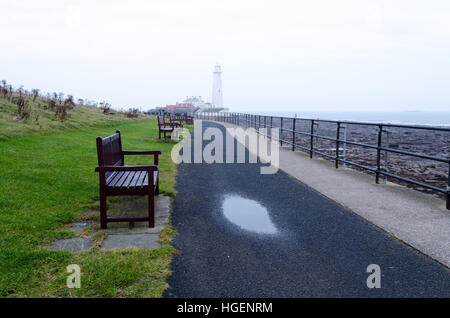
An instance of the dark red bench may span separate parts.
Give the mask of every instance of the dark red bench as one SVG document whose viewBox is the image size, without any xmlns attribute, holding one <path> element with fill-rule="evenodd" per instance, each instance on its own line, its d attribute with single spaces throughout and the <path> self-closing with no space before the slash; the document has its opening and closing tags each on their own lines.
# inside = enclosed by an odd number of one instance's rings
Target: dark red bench
<svg viewBox="0 0 450 318">
<path fill-rule="evenodd" d="M 195 117 L 188 115 L 186 112 L 183 117 L 185 118 L 182 120 L 188 124 L 193 124 L 194 118 Z"/>
<path fill-rule="evenodd" d="M 100 206 L 101 228 L 106 230 L 108 222 L 130 222 L 130 229 L 134 226 L 134 221 L 148 221 L 148 227 L 154 227 L 154 195 L 159 195 L 159 180 L 158 157 L 161 153 L 160 151 L 128 151 L 122 150 L 121 136 L 119 130 L 115 134 L 105 138 L 97 137 L 97 147 L 98 165 L 94 171 L 99 172 L 100 190 Z M 140 217 L 107 217 L 106 196 L 121 196 L 123 195 L 148 195 L 148 216 Z M 124 160 L 124 155 L 154 155 L 154 165 L 130 166 L 126 166 Z"/>
<path fill-rule="evenodd" d="M 171 124 L 177 124 L 181 127 L 183 127 L 183 121 L 184 117 L 179 115 L 174 115 L 170 113 L 169 114 L 169 120 Z"/>
<path fill-rule="evenodd" d="M 173 122 L 168 122 L 170 123 L 165 122 L 164 117 L 161 116 L 157 116 L 158 120 L 159 135 L 159 139 L 161 139 L 161 133 L 165 134 L 164 135 L 165 140 L 167 136 L 165 135 L 168 133 L 172 133 L 176 127 L 182 127 L 182 124 Z"/>
</svg>

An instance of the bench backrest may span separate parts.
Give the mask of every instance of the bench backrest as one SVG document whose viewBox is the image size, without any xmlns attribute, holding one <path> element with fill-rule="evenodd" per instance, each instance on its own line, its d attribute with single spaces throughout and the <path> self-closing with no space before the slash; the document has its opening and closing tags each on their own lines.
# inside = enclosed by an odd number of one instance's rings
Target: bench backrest
<svg viewBox="0 0 450 318">
<path fill-rule="evenodd" d="M 158 114 L 157 118 L 158 116 L 158 126 L 165 126 L 166 124 L 163 116 L 159 116 Z"/>
<path fill-rule="evenodd" d="M 172 124 L 175 120 L 178 121 L 182 121 L 183 117 L 179 114 L 174 114 L 173 116 L 170 112 L 169 117 L 170 121 Z"/>
<path fill-rule="evenodd" d="M 97 137 L 96 142 L 97 140 L 97 146 L 98 164 L 99 166 L 108 165 L 120 166 L 124 165 L 124 157 L 122 152 L 122 148 L 120 131 L 116 131 L 115 134 L 105 138 Z"/>
</svg>

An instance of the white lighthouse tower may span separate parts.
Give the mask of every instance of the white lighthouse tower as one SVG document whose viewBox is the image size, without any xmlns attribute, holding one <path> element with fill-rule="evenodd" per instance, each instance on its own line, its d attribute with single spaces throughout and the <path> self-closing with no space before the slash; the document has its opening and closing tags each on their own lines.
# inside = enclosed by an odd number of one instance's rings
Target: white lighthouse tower
<svg viewBox="0 0 450 318">
<path fill-rule="evenodd" d="M 212 103 L 214 108 L 223 108 L 223 99 L 222 86 L 221 73 L 222 75 L 221 66 L 217 63 L 216 63 L 213 74 L 213 84 L 212 99 Z"/>
</svg>

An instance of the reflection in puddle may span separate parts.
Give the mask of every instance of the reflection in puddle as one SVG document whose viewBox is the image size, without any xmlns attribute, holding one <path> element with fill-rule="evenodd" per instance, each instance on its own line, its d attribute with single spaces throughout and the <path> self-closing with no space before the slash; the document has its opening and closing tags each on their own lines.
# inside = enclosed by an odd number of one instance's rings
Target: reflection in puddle
<svg viewBox="0 0 450 318">
<path fill-rule="evenodd" d="M 272 234 L 277 233 L 277 229 L 270 219 L 266 208 L 265 208 L 257 202 L 252 200 L 246 199 L 236 195 L 226 197 L 223 203 L 223 210 L 226 218 L 233 223 L 246 230 L 267 234 Z"/>
</svg>

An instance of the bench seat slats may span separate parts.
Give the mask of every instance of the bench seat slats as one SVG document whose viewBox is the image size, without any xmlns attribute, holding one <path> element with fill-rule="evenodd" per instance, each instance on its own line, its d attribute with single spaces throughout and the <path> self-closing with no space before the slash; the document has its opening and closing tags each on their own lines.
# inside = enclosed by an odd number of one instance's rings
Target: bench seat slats
<svg viewBox="0 0 450 318">
<path fill-rule="evenodd" d="M 105 174 L 106 178 L 106 184 L 110 184 L 108 183 L 115 177 L 118 172 L 114 171 L 112 172 L 108 172 Z"/>
<path fill-rule="evenodd" d="M 140 176 L 135 185 L 137 187 L 142 187 L 143 185 L 143 181 L 147 174 L 146 172 L 143 172 Z"/>
<path fill-rule="evenodd" d="M 137 171 L 130 183 L 129 186 L 130 187 L 136 187 L 136 186 L 141 175 L 141 174 L 145 174 L 145 171 Z"/>
<path fill-rule="evenodd" d="M 125 173 L 122 171 L 117 172 L 116 174 L 107 185 L 108 186 L 114 186 L 117 182 L 123 175 Z"/>
<path fill-rule="evenodd" d="M 132 179 L 136 173 L 136 171 L 130 171 L 130 174 L 129 172 L 128 176 L 122 185 L 124 187 L 128 187 L 128 186 L 130 183 Z"/>
<path fill-rule="evenodd" d="M 130 173 L 130 171 L 125 171 L 121 178 L 120 178 L 114 186 L 115 187 L 121 187 L 122 185 L 128 177 Z"/>
<path fill-rule="evenodd" d="M 107 187 L 120 188 L 138 188 L 147 187 L 149 183 L 148 179 L 148 173 L 145 171 L 121 171 L 116 173 L 116 174 L 107 185 Z M 156 181 L 158 176 L 158 171 L 153 171 L 153 185 L 156 185 Z"/>
</svg>

